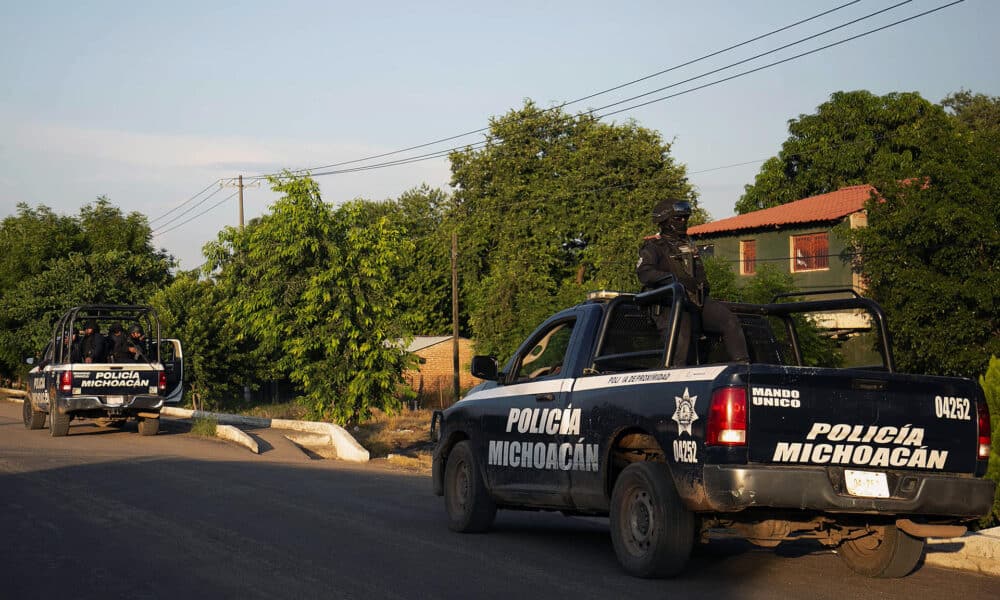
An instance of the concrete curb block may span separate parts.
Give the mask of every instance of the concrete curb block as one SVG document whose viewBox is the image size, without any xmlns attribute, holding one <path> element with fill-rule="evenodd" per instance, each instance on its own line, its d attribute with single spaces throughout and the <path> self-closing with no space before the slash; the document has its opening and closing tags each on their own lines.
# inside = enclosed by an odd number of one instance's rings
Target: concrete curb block
<svg viewBox="0 0 1000 600">
<path fill-rule="evenodd" d="M 370 458 L 369 452 L 365 449 L 342 427 L 330 423 L 302 421 L 283 419 L 272 419 L 252 417 L 168 407 L 163 407 L 160 414 L 164 416 L 189 419 L 198 418 L 204 418 L 213 419 L 222 424 L 256 428 L 268 428 L 285 429 L 329 436 L 330 444 L 335 450 L 338 459 L 353 462 L 367 462 Z"/>
<path fill-rule="evenodd" d="M 238 428 L 231 425 L 220 424 L 216 426 L 216 437 L 238 444 L 247 448 L 255 454 L 260 454 L 259 446 L 256 440 Z"/>
<path fill-rule="evenodd" d="M 326 459 L 338 459 L 336 448 L 332 443 L 330 436 L 326 434 L 296 432 L 283 435 L 285 438 L 297 446 L 304 448 Z"/>
<path fill-rule="evenodd" d="M 975 572 L 989 576 L 1000 577 L 1000 526 L 973 533 L 968 533 L 959 538 L 941 539 L 929 539 L 925 556 L 925 564 L 940 567 Z"/>
</svg>

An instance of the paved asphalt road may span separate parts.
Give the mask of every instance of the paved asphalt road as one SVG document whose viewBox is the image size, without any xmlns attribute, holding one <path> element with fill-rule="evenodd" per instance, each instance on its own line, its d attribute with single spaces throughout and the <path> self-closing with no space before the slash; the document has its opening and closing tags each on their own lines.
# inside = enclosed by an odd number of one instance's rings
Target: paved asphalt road
<svg viewBox="0 0 1000 600">
<path fill-rule="evenodd" d="M 871 580 L 852 574 L 833 553 L 805 543 L 769 552 L 738 542 L 714 543 L 698 550 L 686 574 L 674 580 L 650 581 L 628 577 L 618 568 L 604 521 L 564 517 L 557 514 L 501 512 L 493 531 L 484 535 L 455 535 L 445 528 L 442 500 L 432 495 L 428 476 L 397 471 L 374 463 L 360 467 L 306 458 L 274 444 L 274 449 L 259 456 L 215 440 L 194 437 L 175 426 L 153 438 L 141 438 L 132 426 L 123 431 L 101 429 L 87 422 L 74 422 L 68 437 L 52 439 L 46 431 L 26 431 L 21 423 L 19 404 L 0 401 L 0 598 L 290 598 L 462 598 L 545 599 L 701 598 L 724 599 L 821 598 L 998 598 L 1000 579 L 927 567 L 902 580 Z"/>
</svg>

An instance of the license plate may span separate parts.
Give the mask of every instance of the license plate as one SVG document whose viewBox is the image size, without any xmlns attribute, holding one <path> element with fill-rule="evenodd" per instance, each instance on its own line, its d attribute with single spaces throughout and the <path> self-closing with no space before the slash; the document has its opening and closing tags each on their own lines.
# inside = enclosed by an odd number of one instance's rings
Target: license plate
<svg viewBox="0 0 1000 600">
<path fill-rule="evenodd" d="M 106 396 L 106 405 L 111 406 L 121 406 L 124 402 L 124 396 Z"/>
<path fill-rule="evenodd" d="M 887 481 L 886 474 L 881 472 L 870 472 L 866 471 L 844 470 L 847 493 L 854 496 L 865 497 L 886 498 L 890 497 Z"/>
</svg>

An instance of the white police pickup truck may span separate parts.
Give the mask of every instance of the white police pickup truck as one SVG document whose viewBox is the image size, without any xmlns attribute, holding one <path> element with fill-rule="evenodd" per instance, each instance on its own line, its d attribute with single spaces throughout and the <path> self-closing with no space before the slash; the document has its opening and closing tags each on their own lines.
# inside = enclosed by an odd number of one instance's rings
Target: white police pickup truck
<svg viewBox="0 0 1000 600">
<path fill-rule="evenodd" d="M 895 373 L 886 319 L 879 305 L 861 297 L 729 305 L 742 321 L 752 359 L 749 363 L 726 363 L 718 340 L 702 334 L 685 367 L 671 367 L 680 313 L 687 300 L 677 284 L 642 294 L 604 293 L 549 318 L 525 341 L 501 371 L 493 357 L 474 357 L 472 373 L 486 380 L 449 409 L 435 414 L 432 428 L 438 438 L 433 461 L 433 491 L 444 496 L 450 529 L 462 532 L 485 531 L 492 525 L 497 509 L 557 510 L 569 514 L 608 516 L 614 551 L 626 571 L 640 577 L 672 576 L 683 570 L 695 541 L 735 535 L 767 548 L 794 539 L 814 539 L 833 548 L 855 572 L 874 577 L 901 577 L 915 569 L 928 538 L 960 535 L 969 521 L 985 515 L 993 502 L 994 484 L 985 478 L 990 450 L 990 419 L 980 387 L 969 379 Z M 802 319 L 808 313 L 813 324 L 825 322 L 880 363 L 850 368 L 804 367 Z M 670 310 L 670 332 L 664 344 L 649 311 Z M 867 323 L 867 334 L 853 330 Z"/>
<path fill-rule="evenodd" d="M 56 322 L 51 338 L 38 364 L 31 369 L 27 377 L 28 395 L 23 408 L 24 425 L 28 429 L 42 429 L 48 419 L 50 436 L 59 437 L 68 435 L 71 419 L 96 418 L 101 425 L 121 426 L 130 419 L 137 420 L 139 433 L 144 436 L 155 435 L 159 429 L 160 409 L 166 404 L 179 403 L 183 393 L 183 355 L 179 340 L 161 339 L 159 322 L 155 311 L 149 306 L 87 305 L 71 308 Z M 115 324 L 123 326 L 122 338 L 117 341 L 100 333 L 109 331 Z M 136 326 L 150 338 L 133 339 L 128 336 L 129 326 Z M 88 323 L 96 326 L 92 339 L 83 339 L 83 330 Z"/>
</svg>

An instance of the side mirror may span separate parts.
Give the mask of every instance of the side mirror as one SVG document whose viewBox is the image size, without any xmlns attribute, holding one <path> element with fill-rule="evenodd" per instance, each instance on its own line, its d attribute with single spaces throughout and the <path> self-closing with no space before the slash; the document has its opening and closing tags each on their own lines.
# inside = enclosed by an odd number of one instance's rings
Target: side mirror
<svg viewBox="0 0 1000 600">
<path fill-rule="evenodd" d="M 486 380 L 495 381 L 499 380 L 497 358 L 490 356 L 486 356 L 478 355 L 473 357 L 471 364 L 471 371 L 472 375 L 478 378 Z"/>
<path fill-rule="evenodd" d="M 28 357 L 24 359 L 24 363 L 28 365 L 34 365 L 35 363 L 35 358 L 33 357 Z"/>
</svg>

